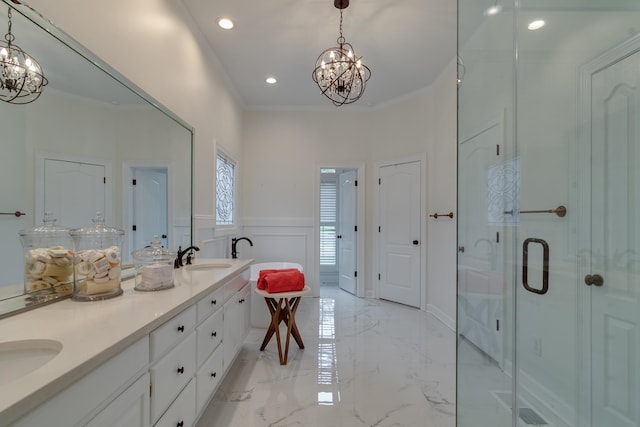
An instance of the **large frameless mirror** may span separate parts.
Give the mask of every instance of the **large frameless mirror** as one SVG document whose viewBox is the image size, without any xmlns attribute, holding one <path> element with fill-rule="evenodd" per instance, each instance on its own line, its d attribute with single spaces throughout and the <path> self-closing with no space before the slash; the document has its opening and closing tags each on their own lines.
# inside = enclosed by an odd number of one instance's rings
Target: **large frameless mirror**
<svg viewBox="0 0 640 427">
<path fill-rule="evenodd" d="M 162 245 L 172 250 L 191 244 L 192 224 L 191 188 L 193 129 L 39 14 L 26 6 L 3 0 L 0 4 L 0 32 L 8 32 L 10 10 L 12 41 L 39 63 L 48 82 L 38 99 L 23 105 L 0 101 L 0 122 L 2 149 L 0 160 L 0 256 L 0 317 L 28 308 L 31 303 L 24 291 L 24 264 L 19 232 L 42 224 L 45 212 L 51 212 L 61 226 L 75 228 L 89 225 L 97 210 L 103 212 L 108 225 L 125 230 L 122 262 L 130 262 L 131 251 L 148 245 L 154 235 L 160 236 Z"/>
</svg>

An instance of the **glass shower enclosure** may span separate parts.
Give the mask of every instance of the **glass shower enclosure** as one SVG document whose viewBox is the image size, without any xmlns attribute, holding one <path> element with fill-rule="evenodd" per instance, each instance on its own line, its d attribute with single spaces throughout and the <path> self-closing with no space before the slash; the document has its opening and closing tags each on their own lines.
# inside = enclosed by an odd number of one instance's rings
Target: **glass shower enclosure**
<svg viewBox="0 0 640 427">
<path fill-rule="evenodd" d="M 545 426 L 572 427 L 639 427 L 640 419 L 640 0 L 458 0 L 458 278 L 457 427 Z"/>
</svg>

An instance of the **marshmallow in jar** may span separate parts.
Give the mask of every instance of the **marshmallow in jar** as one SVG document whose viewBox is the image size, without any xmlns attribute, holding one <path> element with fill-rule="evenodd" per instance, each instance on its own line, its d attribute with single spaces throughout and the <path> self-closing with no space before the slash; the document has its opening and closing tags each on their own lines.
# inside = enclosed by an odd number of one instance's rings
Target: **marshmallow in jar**
<svg viewBox="0 0 640 427">
<path fill-rule="evenodd" d="M 52 213 L 48 212 L 44 214 L 43 225 L 29 230 L 23 230 L 19 232 L 20 238 L 24 251 L 24 293 L 35 294 L 31 297 L 44 297 L 56 294 L 70 294 L 73 286 L 73 259 L 72 242 L 68 228 L 57 226 L 56 221 Z"/>
<path fill-rule="evenodd" d="M 173 268 L 174 254 L 162 247 L 160 238 L 156 234 L 149 246 L 135 251 L 132 254 L 135 264 L 136 271 L 135 282 L 135 290 L 140 291 L 155 291 L 167 289 L 174 287 L 173 272 Z"/>
<path fill-rule="evenodd" d="M 74 288 L 72 299 L 79 301 L 89 301 L 106 299 L 118 296 L 123 293 L 121 286 L 121 247 L 124 231 L 106 226 L 102 212 L 97 212 L 93 220 L 93 225 L 69 231 L 74 243 Z"/>
</svg>

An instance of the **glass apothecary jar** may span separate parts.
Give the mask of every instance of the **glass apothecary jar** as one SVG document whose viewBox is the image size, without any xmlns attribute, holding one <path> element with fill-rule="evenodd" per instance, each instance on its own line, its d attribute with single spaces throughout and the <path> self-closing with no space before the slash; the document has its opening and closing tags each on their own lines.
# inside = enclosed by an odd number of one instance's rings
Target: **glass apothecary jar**
<svg viewBox="0 0 640 427">
<path fill-rule="evenodd" d="M 47 298 L 48 296 L 57 295 L 71 294 L 73 286 L 73 246 L 69 229 L 55 224 L 56 220 L 52 213 L 48 212 L 44 214 L 43 225 L 29 230 L 21 230 L 19 234 L 24 253 L 24 291 L 29 294 L 37 293 L 37 297 Z"/>
<path fill-rule="evenodd" d="M 135 277 L 135 285 L 134 289 L 138 291 L 157 291 L 167 289 L 174 287 L 173 272 L 173 263 L 175 255 L 161 246 L 161 241 L 159 236 L 154 236 L 150 246 L 132 252 L 136 272 Z"/>
<path fill-rule="evenodd" d="M 93 225 L 70 231 L 74 249 L 74 288 L 72 299 L 79 301 L 90 301 L 101 300 L 116 297 L 123 293 L 121 286 L 121 247 L 124 234 L 123 230 L 105 226 L 104 215 L 98 211 L 93 219 Z"/>
</svg>

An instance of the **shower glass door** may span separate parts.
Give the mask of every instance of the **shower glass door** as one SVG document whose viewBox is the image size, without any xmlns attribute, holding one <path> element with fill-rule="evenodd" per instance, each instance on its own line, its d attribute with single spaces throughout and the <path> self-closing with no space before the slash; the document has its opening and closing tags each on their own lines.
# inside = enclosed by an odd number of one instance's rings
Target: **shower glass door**
<svg viewBox="0 0 640 427">
<path fill-rule="evenodd" d="M 545 425 L 563 427 L 640 427 L 640 34 L 640 1 L 628 0 L 459 0 L 458 69 L 458 212 L 458 426 L 479 427 Z"/>
</svg>

